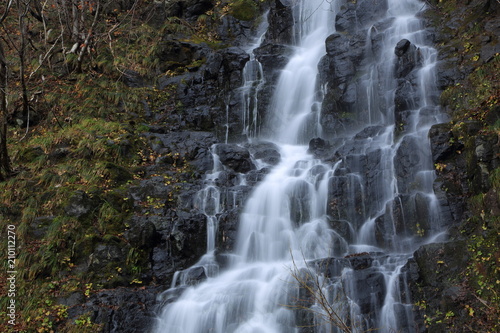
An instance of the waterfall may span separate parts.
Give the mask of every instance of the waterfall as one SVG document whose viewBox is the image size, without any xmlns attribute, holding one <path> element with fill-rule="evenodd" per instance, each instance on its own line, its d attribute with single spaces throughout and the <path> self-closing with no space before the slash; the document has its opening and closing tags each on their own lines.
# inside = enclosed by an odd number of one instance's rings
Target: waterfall
<svg viewBox="0 0 500 333">
<path fill-rule="evenodd" d="M 162 296 L 164 304 L 154 332 L 215 333 L 341 332 L 344 324 L 353 332 L 372 330 L 383 332 L 417 332 L 403 267 L 416 249 L 423 244 L 443 239 L 444 228 L 432 186 L 434 176 L 427 137 L 430 126 L 438 122 L 441 116 L 433 100 L 435 50 L 426 45 L 425 32 L 416 16 L 424 4 L 417 0 L 387 0 L 387 7 L 371 22 L 359 22 L 366 14 L 354 11 L 364 4 L 383 0 L 349 2 L 317 0 L 294 0 L 296 51 L 280 75 L 266 120 L 273 131 L 265 136 L 280 148 L 281 160 L 252 191 L 240 216 L 235 249 L 226 268 L 219 270 L 214 256 L 217 215 L 221 212 L 220 191 L 214 184 L 220 165 L 207 177 L 206 186 L 198 195 L 201 210 L 207 217 L 209 234 L 206 256 L 194 267 L 208 270 L 206 281 L 188 287 L 189 269 L 177 275 L 171 289 Z M 335 33 L 333 23 L 338 13 L 346 14 L 350 10 L 354 14 L 353 25 L 359 41 L 365 41 L 362 60 L 345 82 L 319 82 L 318 64 L 333 61 L 325 53 L 324 41 Z M 260 89 L 262 69 L 253 57 L 245 68 L 242 94 L 244 101 L 244 134 L 250 137 L 258 136 L 255 89 Z M 348 119 L 335 115 L 333 126 L 326 122 L 326 103 L 337 88 L 357 95 L 345 102 Z M 331 153 L 325 159 L 305 144 L 321 135 L 332 142 L 318 140 Z M 400 61 L 394 49 L 401 45 L 402 52 L 415 51 Z M 337 34 L 330 39 L 350 38 L 348 34 Z M 400 69 L 414 59 L 415 68 Z M 176 287 L 181 296 L 170 297 Z M 324 126 L 331 128 L 343 130 L 329 132 Z M 346 68 L 335 68 L 338 75 Z"/>
<path fill-rule="evenodd" d="M 241 93 L 243 113 L 243 132 L 242 134 L 249 138 L 257 137 L 259 130 L 259 120 L 257 107 L 258 105 L 258 94 L 265 82 L 261 63 L 256 59 L 253 51 L 261 45 L 264 35 L 268 28 L 268 23 L 267 19 L 268 11 L 263 15 L 263 19 L 257 30 L 257 37 L 255 40 L 246 51 L 250 56 L 250 60 L 245 65 L 243 72 L 243 84 L 241 88 Z"/>
</svg>

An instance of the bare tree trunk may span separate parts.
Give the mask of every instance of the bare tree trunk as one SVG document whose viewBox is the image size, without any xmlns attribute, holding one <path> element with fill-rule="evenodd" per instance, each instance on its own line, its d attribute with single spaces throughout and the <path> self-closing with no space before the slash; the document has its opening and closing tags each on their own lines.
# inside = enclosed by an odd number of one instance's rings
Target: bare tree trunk
<svg viewBox="0 0 500 333">
<path fill-rule="evenodd" d="M 7 144 L 7 65 L 3 47 L 1 39 L 0 41 L 0 181 L 5 180 L 12 172 L 10 160 L 8 153 Z"/>
<path fill-rule="evenodd" d="M 19 16 L 18 20 L 19 26 L 20 31 L 21 43 L 19 50 L 20 66 L 20 80 L 22 92 L 23 112 L 23 117 L 27 122 L 27 126 L 29 126 L 29 103 L 28 92 L 26 84 L 25 76 L 26 68 L 26 52 L 27 40 L 26 42 L 27 30 L 26 18 L 29 10 L 29 6 L 30 0 L 17 0 Z"/>
<path fill-rule="evenodd" d="M 79 4 L 79 0 L 71 0 L 70 5 L 71 5 L 72 19 L 72 40 L 76 42 L 78 42 L 79 38 L 80 26 L 79 7 L 78 9 Z"/>
<path fill-rule="evenodd" d="M 93 31 L 95 27 L 98 20 L 98 18 L 100 14 L 100 1 L 98 0 L 97 5 L 92 24 L 87 34 L 84 42 L 82 46 L 78 55 L 77 64 L 77 72 L 81 73 L 82 69 L 82 65 L 85 54 L 87 52 L 89 43 L 91 38 L 93 34 Z"/>
<path fill-rule="evenodd" d="M 0 181 L 5 180 L 12 172 L 10 160 L 7 145 L 7 112 L 8 114 L 7 105 L 7 64 L 1 39 L 0 42 Z M 4 21 L 12 4 L 13 0 L 10 0 L 7 4 L 5 11 L 0 19 L 0 24 Z"/>
</svg>

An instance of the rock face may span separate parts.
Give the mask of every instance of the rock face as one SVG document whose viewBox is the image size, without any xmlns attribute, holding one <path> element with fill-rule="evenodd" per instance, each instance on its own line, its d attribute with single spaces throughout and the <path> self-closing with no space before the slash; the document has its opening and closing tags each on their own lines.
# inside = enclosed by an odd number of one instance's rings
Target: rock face
<svg viewBox="0 0 500 333">
<path fill-rule="evenodd" d="M 388 0 L 361 0 L 354 2 L 347 2 L 344 6 L 345 8 L 338 13 L 335 22 L 335 27 L 338 32 L 343 32 L 354 33 L 367 27 L 384 15 L 388 8 Z"/>
<path fill-rule="evenodd" d="M 68 311 L 69 318 L 83 318 L 88 317 L 94 323 L 102 325 L 101 332 L 122 332 L 127 333 L 147 331 L 153 328 L 156 304 L 156 295 L 161 290 L 157 287 L 150 287 L 148 288 L 120 288 L 112 290 L 105 290 L 95 294 L 88 298 L 85 303 L 72 306 Z M 81 302 L 78 298 L 76 302 Z"/>
<path fill-rule="evenodd" d="M 363 45 L 359 36 L 348 36 L 336 33 L 327 38 L 325 43 L 326 47 L 327 55 L 323 57 L 318 65 L 319 75 L 318 81 L 320 85 L 326 86 L 326 90 L 322 106 L 321 121 L 323 128 L 326 133 L 342 133 L 343 129 L 351 126 L 355 122 L 354 107 L 357 96 L 357 87 L 354 78 L 356 71 L 354 65 L 355 58 L 354 53 L 361 50 Z M 350 53 L 349 49 L 354 49 L 354 52 Z"/>
<path fill-rule="evenodd" d="M 129 228 L 123 235 L 126 245 L 114 240 L 101 244 L 92 244 L 91 257 L 86 266 L 95 270 L 124 261 L 131 248 L 139 249 L 148 269 L 142 276 L 144 281 L 158 283 L 160 288 L 104 290 L 85 300 L 78 293 L 59 302 L 71 306 L 70 319 L 90 313 L 92 321 L 103 324 L 103 332 L 141 332 L 151 325 L 158 294 L 170 284 L 176 271 L 184 271 L 183 282 L 163 297 L 164 304 L 174 300 L 186 285 L 195 285 L 210 276 L 210 269 L 223 268 L 230 259 L 226 254 L 234 249 L 240 212 L 251 190 L 281 158 L 278 146 L 268 142 L 253 142 L 242 145 L 232 144 L 243 139 L 241 100 L 238 90 L 242 82 L 242 70 L 251 57 L 239 46 L 248 41 L 252 25 L 229 16 L 222 19 L 220 35 L 234 46 L 215 49 L 166 34 L 157 51 L 163 73 L 187 69 L 182 74 L 161 76 L 158 81 L 158 89 L 171 95 L 149 114 L 152 124 L 143 135 L 154 152 L 161 156 L 145 171 L 150 177 L 127 190 L 126 197 L 135 203 L 136 213 L 125 222 Z M 326 136 L 309 141 L 309 153 L 325 163 L 338 166 L 328 182 L 328 220 L 340 239 L 352 241 L 354 237 L 349 221 L 357 228 L 374 215 L 375 243 L 382 248 L 395 246 L 391 233 L 424 237 L 431 234 L 433 227 L 422 222 L 429 220 L 429 199 L 416 191 L 413 184 L 407 181 L 418 171 L 425 154 L 419 141 L 408 136 L 401 140 L 394 161 L 399 196 L 393 202 L 384 202 L 378 190 L 387 179 L 379 167 L 387 153 L 381 149 L 365 152 L 364 144 L 384 132 L 381 126 L 357 128 L 360 119 L 368 115 L 359 113 L 368 102 L 362 78 L 367 75 L 366 60 L 380 58 L 386 29 L 394 19 L 376 20 L 386 15 L 388 0 L 345 1 L 335 20 L 336 32 L 325 40 L 326 55 L 318 63 L 318 98 L 323 100 L 320 123 Z M 465 127 L 474 140 L 466 143 L 474 151 L 468 158 L 456 153 L 466 146 L 446 123 L 433 126 L 429 134 L 433 164 L 440 165 L 434 187 L 444 222 L 454 237 L 458 234 L 456 225 L 467 216 L 463 198 L 468 191 L 488 193 L 485 200 L 491 201 L 491 209 L 500 211 L 489 177 L 500 164 L 498 137 L 480 134 L 477 125 L 471 122 Z M 465 292 L 458 283 L 446 281 L 461 273 L 468 258 L 464 241 L 454 239 L 447 243 L 422 246 L 402 269 L 401 284 L 408 282 L 410 292 L 415 299 L 426 299 L 434 309 L 455 304 Z M 364 253 L 342 258 L 348 247 L 337 241 L 332 248 L 332 257 L 312 262 L 313 267 L 329 278 L 340 276 L 344 269 L 347 273 L 342 276 L 344 288 L 338 297 L 343 301 L 353 300 L 360 306 L 360 313 L 369 315 L 380 306 L 388 287 L 382 273 L 372 267 L 373 261 L 381 258 L 379 253 Z M 263 119 L 280 72 L 293 52 L 292 1 L 274 0 L 269 3 L 269 27 L 262 45 L 254 51 L 264 70 L 265 82 L 259 94 L 259 116 Z M 395 136 L 401 136 L 407 129 L 413 108 L 419 101 L 415 93 L 416 71 L 422 67 L 421 50 L 404 38 L 393 47 L 396 60 L 391 74 L 398 80 L 394 90 Z M 162 15 L 183 17 L 191 21 L 214 6 L 212 1 L 177 0 L 168 2 L 171 7 L 162 7 Z M 200 206 L 199 193 L 208 186 L 203 176 L 213 171 L 217 158 L 222 166 L 211 184 L 218 189 L 218 199 L 227 207 L 220 213 L 213 202 L 208 208 Z M 298 226 L 309 218 L 310 212 L 305 208 L 309 195 L 307 186 L 298 186 L 291 202 L 291 219 Z M 81 219 L 92 213 L 93 203 L 89 194 L 78 192 L 71 195 L 66 207 L 66 214 Z M 207 249 L 207 215 L 214 215 L 218 222 L 214 260 L 209 267 L 195 265 Z M 443 88 L 456 82 L 463 72 L 444 62 L 439 65 L 438 85 Z M 165 166 L 191 167 L 179 183 L 169 184 Z M 131 87 L 143 87 L 150 84 L 136 73 L 127 71 L 123 80 Z M 486 41 L 480 51 L 481 59 L 491 59 L 497 47 Z M 296 311 L 297 322 L 306 326 L 314 323 L 309 311 Z M 423 325 L 425 312 L 415 309 L 417 322 Z M 358 133 L 349 140 L 342 138 L 348 128 Z M 325 167 L 318 166 L 313 172 L 315 176 L 325 175 Z M 299 287 L 297 299 L 306 299 L 307 292 Z M 47 232 L 42 225 L 31 231 L 37 235 Z M 386 109 L 385 101 L 376 101 L 381 109 Z M 65 151 L 50 158 L 65 158 Z M 405 315 L 403 309 L 395 309 L 401 318 Z M 241 183 L 241 174 L 246 174 L 246 184 Z M 33 151 L 32 156 L 42 155 L 44 151 Z M 126 177 L 117 176 L 118 181 L 126 182 Z M 434 35 L 436 42 L 445 37 Z M 492 32 L 499 28 L 492 22 Z"/>
<path fill-rule="evenodd" d="M 218 154 L 221 163 L 225 166 L 236 172 L 241 173 L 246 173 L 250 171 L 256 169 L 252 162 L 250 158 L 250 154 L 248 150 L 244 148 L 237 145 L 231 144 L 221 144 L 216 146 L 216 154 Z"/>
<path fill-rule="evenodd" d="M 417 78 L 415 70 L 421 67 L 421 57 L 420 52 L 417 47 L 407 40 L 403 39 L 395 46 L 395 52 L 397 59 L 395 71 L 395 75 L 397 79 L 397 86 L 394 99 L 395 103 L 396 133 L 400 134 L 406 130 L 409 123 L 409 117 L 411 116 L 419 102 L 419 95 L 416 90 L 417 82 L 416 83 Z"/>
</svg>

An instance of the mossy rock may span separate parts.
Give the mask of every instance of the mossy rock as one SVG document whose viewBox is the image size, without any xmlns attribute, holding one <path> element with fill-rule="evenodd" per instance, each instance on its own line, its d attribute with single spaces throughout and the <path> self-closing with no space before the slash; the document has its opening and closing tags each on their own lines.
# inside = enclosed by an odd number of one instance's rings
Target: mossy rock
<svg viewBox="0 0 500 333">
<path fill-rule="evenodd" d="M 32 162 L 38 158 L 40 158 L 46 155 L 42 148 L 38 146 L 36 147 L 29 147 L 25 149 L 20 152 L 19 160 L 22 162 Z"/>
<path fill-rule="evenodd" d="M 125 183 L 128 181 L 133 179 L 133 177 L 132 173 L 127 170 L 127 169 L 123 167 L 110 162 L 108 162 L 105 166 L 107 175 L 111 181 L 117 185 Z"/>
<path fill-rule="evenodd" d="M 85 191 L 77 190 L 72 193 L 68 200 L 66 205 L 64 209 L 67 215 L 78 218 L 84 218 L 88 216 L 99 206 L 99 202 L 93 197 L 89 196 Z"/>
<path fill-rule="evenodd" d="M 129 211 L 133 209 L 133 199 L 130 194 L 126 189 L 120 188 L 116 188 L 102 194 L 101 197 L 106 202 L 114 209 L 121 212 L 125 212 Z"/>
<path fill-rule="evenodd" d="M 249 0 L 237 0 L 230 4 L 230 8 L 229 13 L 234 17 L 239 20 L 244 21 L 249 21 L 253 20 L 257 17 L 259 13 L 257 5 L 253 1 Z"/>
<path fill-rule="evenodd" d="M 89 257 L 92 253 L 97 245 L 103 239 L 94 234 L 87 234 L 80 239 L 75 243 L 75 247 L 79 251 L 75 251 L 73 259 L 77 264 L 84 263 L 86 267 L 88 265 Z"/>
</svg>

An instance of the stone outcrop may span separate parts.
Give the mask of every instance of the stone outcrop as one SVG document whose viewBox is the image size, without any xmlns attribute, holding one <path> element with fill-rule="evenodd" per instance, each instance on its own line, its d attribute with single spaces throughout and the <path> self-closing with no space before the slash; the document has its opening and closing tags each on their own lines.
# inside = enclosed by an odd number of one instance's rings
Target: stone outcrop
<svg viewBox="0 0 500 333">
<path fill-rule="evenodd" d="M 161 156 L 144 172 L 152 177 L 128 189 L 124 197 L 136 202 L 136 213 L 126 220 L 127 230 L 123 235 L 126 245 L 117 239 L 90 245 L 91 260 L 82 265 L 82 271 L 123 263 L 130 249 L 139 249 L 148 269 L 142 274 L 143 282 L 160 284 L 159 288 L 103 290 L 88 299 L 77 293 L 59 301 L 70 306 L 70 319 L 90 312 L 92 321 L 104 325 L 103 332 L 133 332 L 150 327 L 158 293 L 170 284 L 176 271 L 185 271 L 184 284 L 162 296 L 163 305 L 178 297 L 186 285 L 195 285 L 209 276 L 205 267 L 193 266 L 206 251 L 206 217 L 196 201 L 196 195 L 204 187 L 203 178 L 214 167 L 213 150 L 217 154 L 223 167 L 214 181 L 227 208 L 216 216 L 219 223 L 214 266 L 224 267 L 229 260 L 226 254 L 234 249 L 239 215 L 252 187 L 263 179 L 271 167 L 279 163 L 281 157 L 276 145 L 266 142 L 254 142 L 240 146 L 232 143 L 242 139 L 241 101 L 237 89 L 242 83 L 242 70 L 250 57 L 239 45 L 248 40 L 251 24 L 228 17 L 222 20 L 220 32 L 225 39 L 233 39 L 233 46 L 219 49 L 165 36 L 157 50 L 162 72 L 173 72 L 158 79 L 158 89 L 171 93 L 171 97 L 162 101 L 156 110 L 149 110 L 150 121 L 154 123 L 144 135 L 153 151 Z M 393 18 L 384 18 L 387 8 L 387 0 L 359 0 L 346 2 L 334 21 L 337 31 L 325 40 L 326 54 L 318 64 L 318 100 L 322 99 L 321 122 L 326 137 L 309 141 L 309 154 L 331 165 L 339 163 L 328 183 L 328 222 L 336 230 L 338 239 L 353 240 L 353 232 L 347 220 L 358 228 L 365 220 L 374 216 L 375 243 L 382 248 L 394 247 L 393 233 L 409 236 L 430 235 L 433 227 L 422 222 L 429 220 L 429 199 L 417 191 L 408 180 L 419 170 L 424 154 L 420 143 L 411 137 L 403 138 L 394 159 L 399 196 L 387 204 L 376 190 L 387 180 L 379 168 L 385 153 L 382 149 L 365 152 L 364 143 L 381 134 L 383 127 L 377 126 L 357 129 L 358 120 L 367 115 L 355 113 L 367 103 L 361 80 L 366 73 L 366 58 L 380 58 L 385 29 L 391 24 Z M 403 268 L 401 279 L 408 283 L 413 298 L 428 300 L 429 307 L 456 309 L 456 303 L 463 299 L 465 291 L 455 278 L 462 273 L 468 259 L 465 242 L 459 239 L 458 225 L 468 214 L 462 199 L 470 192 L 485 194 L 493 212 L 500 212 L 489 176 L 500 166 L 498 136 L 480 134 L 478 124 L 468 122 L 465 131 L 473 140 L 464 143 L 448 123 L 433 126 L 429 133 L 433 163 L 440 165 L 434 187 L 445 225 L 453 238 L 449 243 L 423 245 Z M 329 278 L 339 276 L 342 270 L 347 269 L 343 283 L 347 286 L 339 298 L 354 300 L 370 319 L 374 308 L 379 308 L 388 287 L 381 272 L 370 266 L 381 254 L 373 252 L 342 258 L 347 249 L 342 242 L 335 242 L 331 257 L 313 262 L 313 267 Z M 254 51 L 264 69 L 265 84 L 259 95 L 260 105 L 259 115 L 263 117 L 279 74 L 292 52 L 293 28 L 291 24 L 292 8 L 288 1 L 274 0 L 269 5 L 270 27 L 261 46 Z M 415 91 L 417 70 L 422 67 L 420 49 L 404 38 L 394 46 L 396 61 L 393 74 L 397 81 L 394 99 L 395 134 L 399 137 L 406 132 L 413 107 L 418 103 Z M 439 57 L 448 59 L 438 65 L 438 86 L 444 88 L 459 81 L 471 68 L 454 68 L 451 55 L 457 51 L 446 46 Z M 169 1 L 170 7 L 162 7 L 166 15 L 176 15 L 191 20 L 213 6 L 213 1 Z M 66 207 L 66 214 L 80 219 L 92 213 L 93 202 L 86 193 L 73 193 Z M 310 213 L 304 208 L 309 196 L 307 185 L 293 193 L 291 218 L 297 226 L 308 219 Z M 167 184 L 163 174 L 165 166 L 190 164 L 191 168 L 176 184 Z M 481 43 L 480 61 L 490 61 L 498 49 L 493 37 Z M 125 83 L 133 87 L 147 87 L 149 81 L 129 70 L 124 77 Z M 311 313 L 298 311 L 297 322 L 306 325 L 312 323 Z M 425 311 L 415 308 L 417 322 L 423 326 Z M 434 32 L 434 42 L 446 41 L 446 34 Z M 343 139 L 347 128 L 358 131 L 350 140 Z M 46 233 L 42 221 L 32 232 L 37 235 Z M 319 165 L 314 171 L 319 180 L 326 171 Z M 499 31 L 498 22 L 490 20 L 490 32 Z M 246 184 L 242 185 L 238 174 L 246 174 Z M 155 202 L 146 209 L 138 206 L 149 201 Z M 468 146 L 468 156 L 457 154 Z M 398 318 L 405 316 L 403 309 L 397 309 Z M 178 200 L 172 202 L 171 193 L 175 191 Z M 450 28 L 459 23 L 452 21 L 446 23 Z M 385 109 L 384 101 L 377 101 L 381 109 Z M 65 158 L 66 153 L 62 153 L 52 158 Z M 306 295 L 304 290 L 297 290 L 299 296 Z M 43 151 L 34 151 L 33 155 L 43 155 Z M 447 330 L 442 324 L 437 330 Z"/>
</svg>

